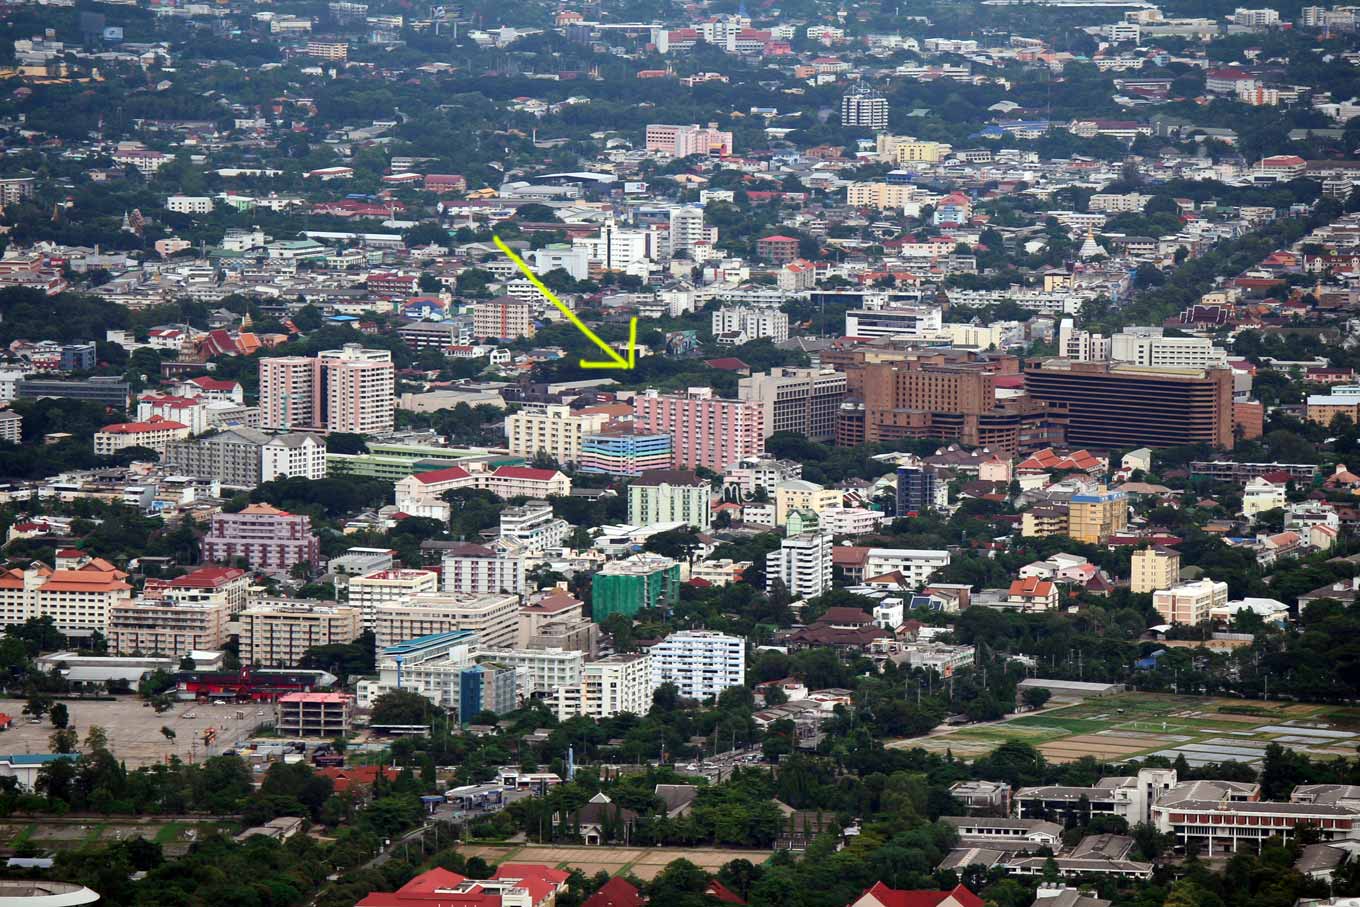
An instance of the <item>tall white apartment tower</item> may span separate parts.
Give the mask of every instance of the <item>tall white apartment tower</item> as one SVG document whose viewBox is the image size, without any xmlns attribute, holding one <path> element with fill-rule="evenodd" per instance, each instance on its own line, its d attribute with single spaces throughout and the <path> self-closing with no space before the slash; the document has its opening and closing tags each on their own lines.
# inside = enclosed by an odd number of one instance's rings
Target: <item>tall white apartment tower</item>
<svg viewBox="0 0 1360 907">
<path fill-rule="evenodd" d="M 688 207 L 674 208 L 670 213 L 670 233 L 671 255 L 681 252 L 689 252 L 698 243 L 705 240 L 704 213 L 702 208 Z"/>
<path fill-rule="evenodd" d="M 674 632 L 648 649 L 653 689 L 665 683 L 674 683 L 682 697 L 702 701 L 719 696 L 725 689 L 744 683 L 746 642 L 744 638 L 711 631 L 694 630 Z"/>
<path fill-rule="evenodd" d="M 795 599 L 814 597 L 832 588 L 832 538 L 829 534 L 817 533 L 805 533 L 782 539 L 780 548 L 768 553 L 766 562 L 767 584 L 777 579 L 781 580 Z"/>
<path fill-rule="evenodd" d="M 841 108 L 841 126 L 874 129 L 887 129 L 889 122 L 889 105 L 887 99 L 872 90 L 861 87 L 843 96 Z"/>
</svg>

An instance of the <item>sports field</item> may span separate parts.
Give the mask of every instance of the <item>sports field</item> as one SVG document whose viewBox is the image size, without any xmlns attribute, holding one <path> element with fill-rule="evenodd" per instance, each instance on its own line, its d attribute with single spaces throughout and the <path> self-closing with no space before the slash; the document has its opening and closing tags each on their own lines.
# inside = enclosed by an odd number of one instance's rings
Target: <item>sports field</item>
<svg viewBox="0 0 1360 907">
<path fill-rule="evenodd" d="M 1159 694 L 1127 693 L 1048 709 L 989 724 L 941 729 L 927 737 L 889 742 L 889 747 L 910 748 L 919 747 L 969 760 L 982 756 L 1006 741 L 1023 741 L 1036 747 L 1050 762 L 1065 763 L 1089 756 L 1112 762 L 1154 754 L 1185 758 L 1191 765 L 1236 761 L 1258 764 L 1267 745 L 1274 743 L 1315 756 L 1355 756 L 1360 742 L 1360 709 L 1324 705 L 1249 701 Z"/>
<path fill-rule="evenodd" d="M 612 875 L 629 873 L 643 880 L 650 880 L 660 873 L 668 864 L 678 859 L 685 859 L 709 872 L 714 872 L 724 864 L 736 859 L 745 859 L 758 866 L 772 855 L 771 851 L 719 848 L 713 847 L 680 848 L 670 847 L 648 848 L 514 844 L 508 845 L 468 845 L 459 849 L 465 857 L 479 856 L 493 865 L 505 862 L 543 864 L 566 870 L 579 869 L 588 876 L 603 870 Z"/>
</svg>

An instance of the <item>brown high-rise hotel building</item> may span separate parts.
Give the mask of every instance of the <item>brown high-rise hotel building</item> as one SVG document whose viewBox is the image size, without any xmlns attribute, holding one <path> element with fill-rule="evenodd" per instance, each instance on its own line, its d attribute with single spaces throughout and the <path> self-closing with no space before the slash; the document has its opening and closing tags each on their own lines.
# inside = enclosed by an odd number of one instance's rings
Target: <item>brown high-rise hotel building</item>
<svg viewBox="0 0 1360 907">
<path fill-rule="evenodd" d="M 862 404 L 843 404 L 836 443 L 846 445 L 912 438 L 954 440 L 970 446 L 985 446 L 997 452 L 1012 456 L 1023 448 L 1061 443 L 1061 435 L 1050 431 L 1042 407 L 1023 397 L 996 400 L 997 364 L 982 359 L 962 360 L 943 357 L 926 357 L 904 361 L 861 366 L 855 383 L 861 388 Z"/>
<path fill-rule="evenodd" d="M 1190 368 L 1161 369 L 1099 362 L 1075 362 L 1053 358 L 1024 371 L 1026 394 L 1044 405 L 1052 418 L 1065 424 L 1067 443 L 1072 446 L 1105 449 L 1144 447 L 1160 448 L 1204 444 L 1223 449 L 1233 448 L 1234 436 L 1232 371 L 1225 368 L 1194 369 Z"/>
</svg>

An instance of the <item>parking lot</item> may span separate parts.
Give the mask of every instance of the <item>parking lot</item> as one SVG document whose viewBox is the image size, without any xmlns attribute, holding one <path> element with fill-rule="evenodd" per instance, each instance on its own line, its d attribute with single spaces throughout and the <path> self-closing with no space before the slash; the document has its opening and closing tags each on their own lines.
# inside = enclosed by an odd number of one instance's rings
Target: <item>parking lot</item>
<svg viewBox="0 0 1360 907">
<path fill-rule="evenodd" d="M 256 703 L 215 705 L 192 702 L 176 702 L 170 710 L 159 714 L 136 697 L 124 697 L 110 701 L 61 700 L 68 709 L 71 725 L 83 739 L 89 727 L 99 725 L 107 733 L 111 751 L 131 768 L 162 762 L 174 753 L 184 761 L 197 761 L 236 747 L 261 723 L 272 720 L 273 705 Z M 34 724 L 22 713 L 23 701 L 10 700 L 0 707 L 15 718 L 14 726 L 0 733 L 0 754 L 28 754 L 50 752 L 49 739 L 54 730 L 49 720 Z M 205 748 L 204 732 L 210 728 L 217 732 L 214 741 Z M 176 734 L 173 742 L 163 735 L 162 727 L 169 727 Z"/>
</svg>

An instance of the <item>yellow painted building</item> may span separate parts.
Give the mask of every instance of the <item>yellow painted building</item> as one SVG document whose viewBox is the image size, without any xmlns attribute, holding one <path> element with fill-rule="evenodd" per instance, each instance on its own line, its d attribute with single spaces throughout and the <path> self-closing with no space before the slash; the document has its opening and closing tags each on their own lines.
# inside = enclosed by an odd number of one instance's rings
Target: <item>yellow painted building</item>
<svg viewBox="0 0 1360 907">
<path fill-rule="evenodd" d="M 1091 493 L 1074 495 L 1069 503 L 1069 523 L 1068 534 L 1073 539 L 1094 544 L 1102 543 L 1112 535 L 1126 529 L 1128 520 L 1128 505 L 1126 497 L 1122 492 L 1111 491 L 1103 485 Z"/>
<path fill-rule="evenodd" d="M 1142 548 L 1134 553 L 1131 560 L 1131 578 L 1130 591 L 1139 594 L 1146 594 L 1170 588 L 1178 583 L 1180 570 L 1180 554 L 1172 549 L 1161 547 Z"/>
</svg>

